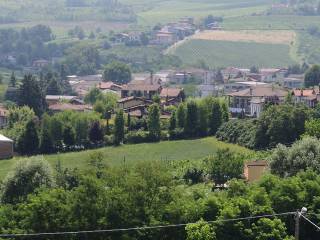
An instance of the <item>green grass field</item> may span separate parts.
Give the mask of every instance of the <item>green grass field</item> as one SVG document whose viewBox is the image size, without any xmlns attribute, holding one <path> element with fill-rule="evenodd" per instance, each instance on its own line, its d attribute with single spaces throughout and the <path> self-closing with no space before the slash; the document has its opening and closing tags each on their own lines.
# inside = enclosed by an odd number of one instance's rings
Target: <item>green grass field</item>
<svg viewBox="0 0 320 240">
<path fill-rule="evenodd" d="M 286 29 L 291 30 L 307 28 L 309 26 L 320 26 L 320 16 L 307 16 L 285 15 L 271 15 L 269 16 L 245 16 L 225 18 L 223 23 L 223 27 L 227 30 L 255 29 L 261 30 L 268 29 L 272 30 L 281 29 Z"/>
<path fill-rule="evenodd" d="M 44 159 L 48 160 L 51 165 L 55 166 L 58 161 L 61 161 L 63 167 L 68 168 L 75 168 L 84 169 L 88 167 L 88 161 L 93 152 L 98 151 L 102 153 L 104 157 L 104 162 L 109 165 L 117 165 L 125 163 L 129 164 L 141 161 L 149 161 L 151 162 L 157 160 L 194 160 L 202 158 L 215 153 L 218 149 L 225 148 L 229 148 L 235 151 L 245 153 L 253 153 L 249 150 L 239 146 L 221 142 L 212 137 L 194 140 L 171 141 L 166 142 L 131 145 L 125 145 L 118 147 L 109 147 L 96 150 L 52 155 L 44 156 Z M 20 158 L 15 158 L 13 159 L 0 161 L 0 180 L 12 169 L 14 165 Z"/>
<path fill-rule="evenodd" d="M 173 50 L 172 54 L 176 55 L 187 65 L 192 65 L 196 64 L 200 61 L 204 61 L 208 66 L 212 68 L 232 66 L 245 67 L 247 68 L 252 66 L 275 67 L 287 66 L 294 63 L 295 61 L 290 54 L 290 48 L 288 45 L 280 44 L 271 44 L 238 42 L 203 40 L 190 40 Z"/>
<path fill-rule="evenodd" d="M 138 16 L 138 24 L 150 26 L 154 25 L 160 22 L 168 22 L 173 21 L 185 16 L 192 16 L 198 18 L 204 17 L 210 14 L 218 16 L 233 17 L 253 14 L 254 13 L 259 13 L 267 9 L 270 5 L 272 1 L 268 0 L 193 0 L 121 0 L 122 3 L 132 5 Z"/>
</svg>

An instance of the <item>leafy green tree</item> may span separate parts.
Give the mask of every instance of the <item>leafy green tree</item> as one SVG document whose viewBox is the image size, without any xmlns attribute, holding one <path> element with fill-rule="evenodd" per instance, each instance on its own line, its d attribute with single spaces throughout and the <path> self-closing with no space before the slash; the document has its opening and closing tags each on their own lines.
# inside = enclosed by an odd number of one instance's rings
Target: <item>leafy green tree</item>
<svg viewBox="0 0 320 240">
<path fill-rule="evenodd" d="M 5 100 L 8 101 L 16 103 L 18 100 L 19 93 L 19 89 L 15 87 L 8 86 L 8 87 L 5 93 Z"/>
<path fill-rule="evenodd" d="M 210 134 L 213 135 L 215 135 L 222 123 L 222 112 L 220 104 L 218 100 L 214 100 L 212 103 L 211 111 L 209 119 Z"/>
<path fill-rule="evenodd" d="M 113 62 L 109 64 L 105 68 L 103 76 L 105 81 L 111 81 L 118 84 L 124 84 L 128 83 L 131 79 L 131 72 L 130 68 L 126 64 L 119 62 Z"/>
<path fill-rule="evenodd" d="M 89 133 L 89 139 L 92 143 L 96 143 L 95 144 L 103 141 L 103 130 L 100 125 L 100 122 L 98 121 L 94 121 L 96 122 L 93 122 L 90 128 Z"/>
<path fill-rule="evenodd" d="M 76 134 L 74 129 L 71 125 L 67 125 L 67 127 L 66 125 L 63 131 L 63 141 L 65 145 L 69 148 L 75 145 L 76 141 Z"/>
<path fill-rule="evenodd" d="M 42 153 L 49 154 L 54 152 L 55 151 L 54 147 L 54 143 L 51 135 L 50 128 L 50 117 L 46 114 L 44 114 L 42 118 L 41 130 L 40 137 L 40 152 Z"/>
<path fill-rule="evenodd" d="M 187 103 L 186 120 L 184 131 L 185 131 L 186 136 L 191 137 L 197 137 L 199 128 L 199 112 L 198 107 L 196 102 L 192 100 L 193 101 L 191 101 Z"/>
<path fill-rule="evenodd" d="M 158 104 L 162 103 L 161 102 L 160 96 L 156 94 L 156 95 L 153 96 L 152 99 L 154 103 Z"/>
<path fill-rule="evenodd" d="M 100 97 L 101 97 L 102 93 L 102 91 L 100 89 L 96 88 L 92 88 L 87 95 L 86 95 L 84 100 L 86 103 L 95 104 Z"/>
<path fill-rule="evenodd" d="M 141 32 L 140 39 L 141 44 L 145 46 L 149 44 L 149 38 L 146 33 L 143 32 L 142 34 Z"/>
<path fill-rule="evenodd" d="M 116 146 L 121 144 L 123 142 L 124 138 L 124 117 L 123 110 L 119 110 L 116 115 L 114 129 L 114 143 Z"/>
<path fill-rule="evenodd" d="M 257 223 L 254 223 L 252 227 L 253 235 L 255 240 L 288 240 L 292 239 L 287 235 L 287 230 L 285 224 L 279 219 L 273 219 L 262 218 L 257 221 Z"/>
<path fill-rule="evenodd" d="M 85 75 L 96 74 L 97 69 L 101 68 L 100 67 L 100 55 L 98 49 L 98 47 L 93 45 L 89 45 L 85 43 L 79 43 L 67 49 L 65 52 L 66 57 L 62 64 L 66 66 L 70 73 L 71 72 L 80 75 Z"/>
<path fill-rule="evenodd" d="M 310 136 L 317 137 L 319 140 L 320 136 L 320 119 L 311 119 L 313 120 L 306 121 L 305 126 L 305 134 Z"/>
<path fill-rule="evenodd" d="M 46 95 L 60 95 L 62 94 L 62 90 L 60 85 L 56 78 L 53 77 L 50 81 L 47 87 L 46 93 L 48 94 Z"/>
<path fill-rule="evenodd" d="M 7 175 L 3 183 L 1 190 L 1 199 L 3 203 L 17 203 L 22 201 L 26 199 L 27 195 L 33 193 L 37 189 L 41 187 L 50 187 L 54 186 L 54 180 L 52 174 L 52 170 L 49 164 L 45 160 L 37 158 L 21 159 L 15 166 L 12 172 Z"/>
<path fill-rule="evenodd" d="M 38 152 L 39 148 L 39 138 L 37 128 L 35 123 L 34 120 L 30 120 L 27 124 L 26 123 L 25 130 L 19 138 L 18 140 L 17 147 L 18 152 L 22 154 L 23 155 L 32 155 Z"/>
<path fill-rule="evenodd" d="M 44 112 L 46 108 L 46 104 L 45 97 L 40 87 L 40 85 L 38 81 L 37 81 L 35 77 L 29 74 L 30 75 L 25 75 L 24 80 L 23 78 L 22 83 L 21 87 L 20 85 L 18 102 L 20 106 L 24 106 L 24 105 L 28 106 L 33 109 L 36 115 L 39 116 Z"/>
<path fill-rule="evenodd" d="M 275 147 L 279 143 L 288 144 L 292 143 L 302 135 L 305 131 L 305 121 L 309 119 L 310 116 L 309 111 L 305 106 L 279 105 L 280 106 L 275 105 L 267 108 L 262 114 L 259 119 L 257 123 L 257 128 L 255 140 L 255 144 L 257 148 Z"/>
<path fill-rule="evenodd" d="M 201 220 L 194 224 L 188 224 L 186 228 L 187 236 L 187 240 L 215 240 L 216 238 L 216 237 L 213 226 L 209 224 L 202 220 Z"/>
<path fill-rule="evenodd" d="M 305 77 L 305 86 L 308 87 L 318 86 L 320 83 L 320 66 L 318 65 L 314 65 L 306 72 Z"/>
<path fill-rule="evenodd" d="M 229 110 L 228 106 L 224 100 L 221 104 L 222 118 L 222 122 L 225 123 L 223 122 L 228 122 L 229 120 Z"/>
<path fill-rule="evenodd" d="M 283 145 L 278 145 L 276 149 L 272 153 L 270 157 L 271 162 L 270 165 L 272 173 L 284 177 L 288 176 L 292 176 L 303 170 L 311 169 L 319 173 L 320 173 L 320 144 L 319 140 L 311 137 L 307 137 L 293 144 L 292 147 L 287 147 Z"/>
<path fill-rule="evenodd" d="M 209 172 L 211 177 L 215 184 L 215 185 L 219 185 L 224 184 L 228 181 L 234 178 L 239 179 L 243 178 L 242 177 L 244 160 L 243 162 L 243 156 L 239 155 L 236 154 L 230 151 L 230 149 L 221 149 L 223 150 L 218 150 L 216 154 L 212 157 L 207 158 L 207 162 L 209 166 Z"/>
<path fill-rule="evenodd" d="M 186 115 L 186 111 L 185 106 L 182 102 L 181 104 L 179 104 L 177 111 L 177 125 L 178 127 L 183 129 L 185 127 Z"/>
<path fill-rule="evenodd" d="M 161 132 L 160 119 L 160 109 L 158 104 L 152 104 L 148 109 L 148 127 L 150 138 L 154 141 L 159 141 L 160 139 Z"/>
</svg>

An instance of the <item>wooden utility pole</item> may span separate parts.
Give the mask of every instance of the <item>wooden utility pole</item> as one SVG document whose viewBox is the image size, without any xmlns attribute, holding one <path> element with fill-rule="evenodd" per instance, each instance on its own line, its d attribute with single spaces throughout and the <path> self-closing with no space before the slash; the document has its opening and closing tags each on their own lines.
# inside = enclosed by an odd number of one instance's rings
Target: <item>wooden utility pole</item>
<svg viewBox="0 0 320 240">
<path fill-rule="evenodd" d="M 295 240 L 299 240 L 300 231 L 299 227 L 300 229 L 300 214 L 302 214 L 298 211 L 297 210 L 295 217 Z"/>
</svg>

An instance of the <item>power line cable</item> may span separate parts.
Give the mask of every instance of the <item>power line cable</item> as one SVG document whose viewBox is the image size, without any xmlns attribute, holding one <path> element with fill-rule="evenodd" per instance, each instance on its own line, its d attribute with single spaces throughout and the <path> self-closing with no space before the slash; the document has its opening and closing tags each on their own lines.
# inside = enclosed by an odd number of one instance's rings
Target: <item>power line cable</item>
<svg viewBox="0 0 320 240">
<path fill-rule="evenodd" d="M 320 230 L 320 227 L 313 222 L 309 219 L 303 215 L 300 216 L 302 217 L 308 222 L 313 225 L 313 226 L 319 230 Z"/>
<path fill-rule="evenodd" d="M 51 236 L 64 235 L 75 235 L 79 234 L 100 233 L 104 233 L 125 232 L 141 230 L 160 229 L 171 228 L 182 227 L 186 226 L 190 224 L 196 224 L 194 223 L 184 223 L 182 224 L 161 225 L 155 226 L 145 226 L 141 227 L 123 228 L 114 229 L 98 230 L 73 231 L 65 232 L 54 232 L 44 233 L 46 232 L 40 233 L 31 233 L 9 234 L 0 234 L 0 238 L 6 238 L 29 237 Z M 210 221 L 206 221 L 204 222 L 210 224 L 217 223 L 221 223 L 238 221 L 254 219 L 267 218 L 275 217 L 280 216 L 294 215 L 296 212 L 284 212 L 286 213 L 270 214 L 257 216 L 253 216 L 238 218 L 229 219 L 225 219 Z"/>
</svg>

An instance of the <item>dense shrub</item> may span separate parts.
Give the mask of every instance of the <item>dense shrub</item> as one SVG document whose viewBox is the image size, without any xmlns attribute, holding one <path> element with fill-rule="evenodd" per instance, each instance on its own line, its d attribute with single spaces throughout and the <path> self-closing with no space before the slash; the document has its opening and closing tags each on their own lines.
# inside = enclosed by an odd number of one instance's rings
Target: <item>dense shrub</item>
<svg viewBox="0 0 320 240">
<path fill-rule="evenodd" d="M 112 146 L 114 142 L 114 140 L 113 135 L 105 135 L 104 138 L 104 144 L 107 146 Z"/>
<path fill-rule="evenodd" d="M 257 125 L 257 130 L 255 140 L 255 147 L 260 149 L 274 147 L 279 143 L 286 144 L 290 144 L 297 140 L 305 131 L 305 122 L 309 119 L 310 115 L 310 109 L 303 105 L 294 106 L 289 104 L 279 105 L 269 106 L 262 114 L 258 120 Z"/>
<path fill-rule="evenodd" d="M 132 131 L 125 135 L 125 143 L 135 144 L 142 143 L 150 142 L 149 132 L 140 130 L 136 131 Z"/>
<path fill-rule="evenodd" d="M 280 144 L 273 152 L 270 158 L 271 162 L 271 172 L 275 174 L 279 175 L 283 177 L 291 176 L 296 174 L 300 171 L 310 169 L 320 174 L 320 142 L 317 138 L 308 137 L 293 144 L 291 148 Z"/>
<path fill-rule="evenodd" d="M 170 137 L 169 132 L 170 131 L 161 131 L 160 138 L 161 141 L 168 141 Z"/>
<path fill-rule="evenodd" d="M 172 140 L 181 140 L 185 138 L 184 130 L 181 128 L 177 128 L 175 129 L 170 131 L 169 134 L 169 139 Z"/>
<path fill-rule="evenodd" d="M 27 195 L 33 193 L 37 188 L 44 187 L 50 187 L 54 185 L 54 181 L 51 166 L 45 160 L 36 158 L 31 158 L 29 159 L 24 159 L 19 161 L 12 172 L 8 174 L 1 187 L 1 201 L 4 203 L 16 203 L 22 201 L 26 199 Z"/>
<path fill-rule="evenodd" d="M 256 121 L 257 120 L 246 120 L 239 119 L 235 120 L 232 120 L 228 122 L 226 122 L 219 128 L 217 134 L 216 132 L 216 136 L 219 140 L 237 144 L 250 148 L 254 148 L 255 146 Z"/>
</svg>

